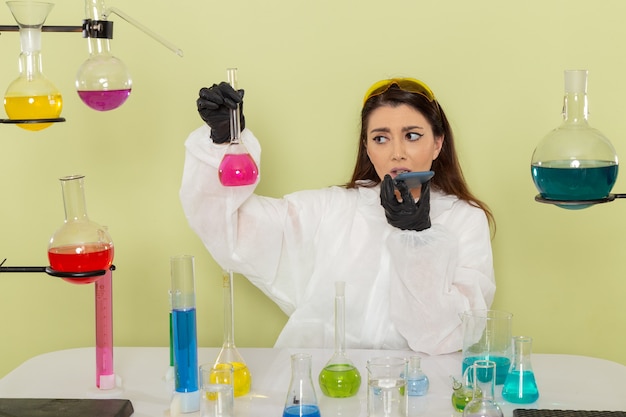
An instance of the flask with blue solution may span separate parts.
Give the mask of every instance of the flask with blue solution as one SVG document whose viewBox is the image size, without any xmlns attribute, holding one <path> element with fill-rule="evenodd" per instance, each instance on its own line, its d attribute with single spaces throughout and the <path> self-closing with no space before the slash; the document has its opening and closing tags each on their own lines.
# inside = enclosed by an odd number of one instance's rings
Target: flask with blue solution
<svg viewBox="0 0 626 417">
<path fill-rule="evenodd" d="M 291 364 L 292 374 L 284 408 L 283 417 L 320 417 L 320 412 L 314 387 L 311 375 L 311 354 L 299 353 L 291 355 Z"/>
<path fill-rule="evenodd" d="M 429 380 L 427 376 L 421 368 L 421 356 L 411 356 L 409 359 L 407 377 L 407 390 L 409 396 L 423 396 L 427 394 L 429 387 Z"/>
<path fill-rule="evenodd" d="M 591 127 L 588 122 L 587 70 L 567 70 L 565 74 L 565 91 L 563 111 L 563 121 L 560 126 L 548 133 L 540 142 L 532 155 L 531 172 L 536 187 L 540 194 L 536 197 L 537 201 L 554 204 L 565 209 L 583 209 L 597 203 L 610 201 L 612 188 L 616 181 L 618 172 L 618 159 L 612 144 L 601 132 Z"/>
<path fill-rule="evenodd" d="M 505 400 L 512 403 L 521 404 L 527 404 L 535 402 L 539 397 L 539 393 L 531 363 L 532 338 L 524 336 L 515 336 L 513 340 L 514 349 L 512 365 L 507 375 L 502 391 L 502 395 Z"/>
</svg>

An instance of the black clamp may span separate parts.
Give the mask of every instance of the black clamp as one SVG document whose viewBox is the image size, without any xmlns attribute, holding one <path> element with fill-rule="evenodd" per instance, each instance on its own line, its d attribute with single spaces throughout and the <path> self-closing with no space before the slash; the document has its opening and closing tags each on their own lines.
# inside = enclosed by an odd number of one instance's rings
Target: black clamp
<svg viewBox="0 0 626 417">
<path fill-rule="evenodd" d="M 82 30 L 83 38 L 98 38 L 113 39 L 113 21 L 101 20 L 83 19 Z"/>
</svg>

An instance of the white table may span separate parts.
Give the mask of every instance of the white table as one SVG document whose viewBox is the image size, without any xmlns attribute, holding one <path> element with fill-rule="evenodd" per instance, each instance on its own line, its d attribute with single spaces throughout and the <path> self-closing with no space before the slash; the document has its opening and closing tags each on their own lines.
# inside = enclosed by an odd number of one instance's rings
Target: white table
<svg viewBox="0 0 626 417">
<path fill-rule="evenodd" d="M 153 417 L 168 416 L 173 383 L 165 378 L 169 367 L 169 348 L 144 348 L 118 347 L 114 349 L 115 371 L 121 383 L 120 388 L 108 391 L 95 389 L 95 348 L 72 349 L 48 353 L 31 358 L 0 380 L 0 397 L 9 398 L 126 398 L 131 400 L 135 410 L 134 417 Z M 348 350 L 348 356 L 358 368 L 362 376 L 362 384 L 357 396 L 349 399 L 330 399 L 320 393 L 317 376 L 332 354 L 330 350 L 308 349 L 238 348 L 252 373 L 252 392 L 235 400 L 236 417 L 281 417 L 291 374 L 290 354 L 298 352 L 312 353 L 312 375 L 317 394 L 322 417 L 346 416 L 351 417 L 366 416 L 367 374 L 365 364 L 368 359 L 377 356 L 410 356 L 411 352 L 399 351 Z M 626 411 L 626 366 L 606 360 L 580 356 L 548 354 L 533 354 L 532 363 L 541 398 L 535 403 L 528 405 L 516 405 L 504 402 L 500 394 L 501 386 L 496 386 L 496 399 L 503 409 L 505 416 L 511 416 L 513 408 L 542 408 L 557 409 Z M 422 357 L 422 368 L 430 380 L 430 391 L 425 397 L 410 397 L 410 416 L 461 416 L 452 409 L 450 398 L 452 393 L 450 375 L 460 378 L 462 357 L 458 354 Z M 199 348 L 198 355 L 200 364 L 213 362 L 219 353 L 219 348 Z M 198 412 L 184 415 L 194 417 Z"/>
</svg>

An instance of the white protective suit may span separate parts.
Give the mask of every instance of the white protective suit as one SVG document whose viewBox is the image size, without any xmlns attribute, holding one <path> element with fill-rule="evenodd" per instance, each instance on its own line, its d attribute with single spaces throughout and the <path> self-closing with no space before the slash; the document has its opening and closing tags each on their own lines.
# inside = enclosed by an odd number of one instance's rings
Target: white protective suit
<svg viewBox="0 0 626 417">
<path fill-rule="evenodd" d="M 276 303 L 290 318 L 276 341 L 276 346 L 333 348 L 334 344 L 334 281 L 346 281 L 345 323 L 347 348 L 406 349 L 432 354 L 442 354 L 462 349 L 462 329 L 459 314 L 469 309 L 485 309 L 490 307 L 495 291 L 490 234 L 485 212 L 453 197 L 431 190 L 431 228 L 420 232 L 400 230 L 388 224 L 380 200 L 380 186 L 351 189 L 336 186 L 318 190 L 296 192 L 279 199 L 254 195 L 255 186 L 225 187 L 220 184 L 217 169 L 227 147 L 211 142 L 209 127 L 205 125 L 191 133 L 186 142 L 186 157 L 180 196 L 188 221 L 214 258 L 222 267 L 242 274 Z M 260 168 L 260 144 L 248 129 L 242 131 L 242 139 Z"/>
</svg>

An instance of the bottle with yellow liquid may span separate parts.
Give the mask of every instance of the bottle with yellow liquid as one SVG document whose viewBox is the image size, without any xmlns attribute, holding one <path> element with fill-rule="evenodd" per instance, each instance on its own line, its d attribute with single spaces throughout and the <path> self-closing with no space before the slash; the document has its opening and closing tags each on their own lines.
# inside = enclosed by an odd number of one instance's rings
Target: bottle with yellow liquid
<svg viewBox="0 0 626 417">
<path fill-rule="evenodd" d="M 42 74 L 41 41 L 41 33 L 43 24 L 54 4 L 34 1 L 8 1 L 7 4 L 18 24 L 21 43 L 21 52 L 19 58 L 19 77 L 8 86 L 4 98 L 4 105 L 8 118 L 14 120 L 33 120 L 33 122 L 20 123 L 16 125 L 27 130 L 37 131 L 49 127 L 51 123 L 35 122 L 38 120 L 57 119 L 61 113 L 62 107 L 62 96 L 55 86 Z"/>
<path fill-rule="evenodd" d="M 215 368 L 229 364 L 233 366 L 234 384 L 234 396 L 237 397 L 245 395 L 250 392 L 251 384 L 251 374 L 244 360 L 236 348 L 234 341 L 233 294 L 233 271 L 223 271 L 224 316 L 224 340 L 222 348 L 215 362 Z"/>
</svg>

